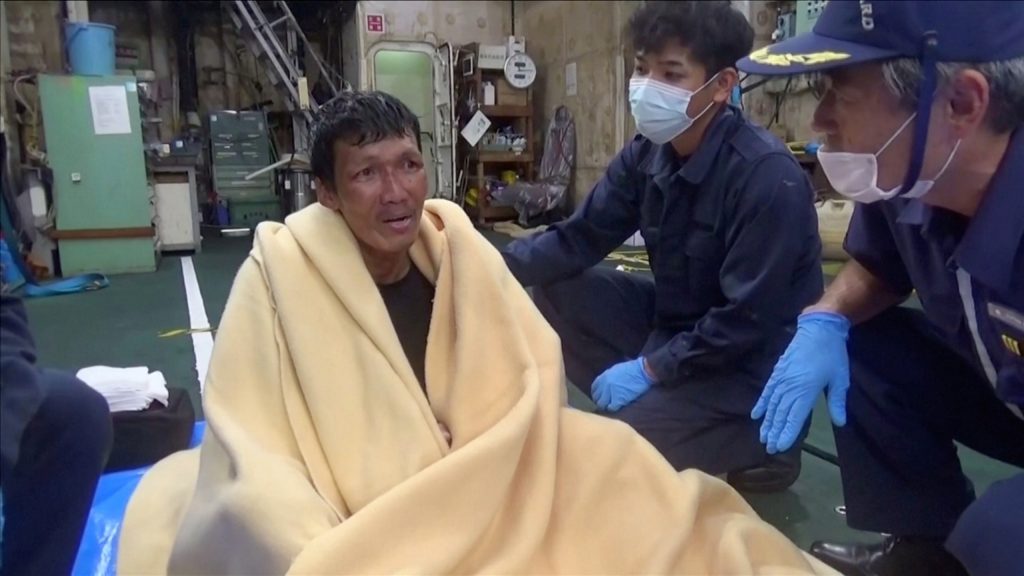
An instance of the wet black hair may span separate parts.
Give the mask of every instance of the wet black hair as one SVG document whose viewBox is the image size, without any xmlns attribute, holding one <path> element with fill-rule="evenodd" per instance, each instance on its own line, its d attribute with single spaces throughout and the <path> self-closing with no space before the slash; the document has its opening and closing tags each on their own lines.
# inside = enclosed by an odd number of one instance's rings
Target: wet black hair
<svg viewBox="0 0 1024 576">
<path fill-rule="evenodd" d="M 334 144 L 339 141 L 354 146 L 361 146 L 392 138 L 415 136 L 417 147 L 421 149 L 420 128 L 417 116 L 403 103 L 392 95 L 378 91 L 346 91 L 320 107 L 314 116 L 312 131 L 313 143 L 310 161 L 313 175 L 328 185 L 334 185 Z"/>
<path fill-rule="evenodd" d="M 658 53 L 665 49 L 670 42 L 675 41 L 689 50 L 692 57 L 706 69 L 707 79 L 724 69 L 735 65 L 738 60 L 748 55 L 752 51 L 754 32 L 746 18 L 726 0 L 681 0 L 677 1 L 647 1 L 635 12 L 629 22 L 629 32 L 634 48 L 640 53 Z"/>
</svg>

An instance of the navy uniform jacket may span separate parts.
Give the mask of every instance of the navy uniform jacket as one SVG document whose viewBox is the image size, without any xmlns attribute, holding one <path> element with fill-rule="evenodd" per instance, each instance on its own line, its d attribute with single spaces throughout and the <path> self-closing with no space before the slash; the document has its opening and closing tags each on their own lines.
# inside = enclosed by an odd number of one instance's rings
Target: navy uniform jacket
<svg viewBox="0 0 1024 576">
<path fill-rule="evenodd" d="M 17 297 L 0 293 L 0 470 L 10 471 L 16 462 L 23 431 L 38 409 L 43 399 L 43 392 L 38 381 L 39 373 L 36 367 L 36 356 L 35 345 L 30 333 L 24 306 Z"/>
<path fill-rule="evenodd" d="M 1019 414 L 1024 405 L 1024 228 L 1024 128 L 1018 128 L 976 214 L 970 219 L 940 208 L 931 207 L 918 200 L 897 199 L 856 207 L 845 243 L 847 253 L 900 294 L 907 294 L 916 289 L 926 315 L 954 349 L 970 361 L 995 389 L 996 393 Z"/>
<path fill-rule="evenodd" d="M 724 376 L 762 387 L 791 336 L 800 310 L 818 299 L 823 291 L 819 238 L 810 182 L 792 154 L 776 137 L 745 119 L 737 108 L 727 107 L 714 118 L 695 154 L 683 161 L 669 144 L 658 146 L 639 135 L 618 154 L 580 208 L 571 217 L 540 234 L 511 243 L 503 253 L 512 273 L 524 286 L 543 285 L 571 277 L 598 263 L 639 229 L 644 239 L 656 285 L 654 329 L 642 352 L 663 383 L 673 385 L 702 374 Z"/>
</svg>

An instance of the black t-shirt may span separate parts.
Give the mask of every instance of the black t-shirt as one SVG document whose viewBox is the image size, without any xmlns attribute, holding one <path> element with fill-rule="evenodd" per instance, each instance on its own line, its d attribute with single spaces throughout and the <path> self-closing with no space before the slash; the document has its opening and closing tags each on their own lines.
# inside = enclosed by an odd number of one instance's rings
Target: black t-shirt
<svg viewBox="0 0 1024 576">
<path fill-rule="evenodd" d="M 435 287 L 430 282 L 416 267 L 412 266 L 408 274 L 401 280 L 393 284 L 378 286 L 403 349 L 421 386 L 425 389 L 425 357 L 427 340 L 431 318 Z"/>
</svg>

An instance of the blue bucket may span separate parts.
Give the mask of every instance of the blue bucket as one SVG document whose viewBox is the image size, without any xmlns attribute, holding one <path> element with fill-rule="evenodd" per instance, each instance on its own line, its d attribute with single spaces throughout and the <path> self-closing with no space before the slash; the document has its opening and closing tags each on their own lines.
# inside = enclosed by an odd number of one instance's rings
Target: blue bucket
<svg viewBox="0 0 1024 576">
<path fill-rule="evenodd" d="M 68 57 L 72 74 L 95 76 L 109 76 L 115 74 L 115 27 L 105 24 L 86 22 L 65 22 L 65 34 Z"/>
</svg>

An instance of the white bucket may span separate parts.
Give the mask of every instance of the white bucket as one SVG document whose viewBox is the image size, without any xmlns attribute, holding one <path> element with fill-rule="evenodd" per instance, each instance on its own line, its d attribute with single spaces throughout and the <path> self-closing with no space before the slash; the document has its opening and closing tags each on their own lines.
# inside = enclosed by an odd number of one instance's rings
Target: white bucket
<svg viewBox="0 0 1024 576">
<path fill-rule="evenodd" d="M 825 200 L 816 203 L 816 210 L 818 218 L 820 236 L 822 243 L 822 258 L 829 260 L 848 260 L 849 256 L 842 247 L 854 209 L 854 202 L 847 200 Z"/>
</svg>

